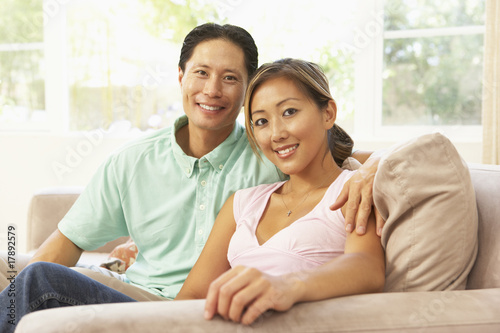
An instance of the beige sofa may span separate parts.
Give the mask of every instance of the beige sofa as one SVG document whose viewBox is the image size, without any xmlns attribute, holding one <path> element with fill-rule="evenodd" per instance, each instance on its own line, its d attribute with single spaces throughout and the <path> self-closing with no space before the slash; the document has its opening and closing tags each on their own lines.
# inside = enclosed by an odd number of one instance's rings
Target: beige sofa
<svg viewBox="0 0 500 333">
<path fill-rule="evenodd" d="M 101 305 L 64 308 L 42 311 L 25 316 L 21 321 L 16 331 L 21 333 L 34 332 L 38 333 L 49 332 L 254 332 L 457 332 L 500 332 L 500 166 L 478 165 L 469 165 L 476 196 L 479 216 L 479 246 L 477 259 L 467 281 L 467 290 L 457 291 L 385 293 L 344 297 L 318 302 L 298 304 L 286 313 L 268 312 L 252 326 L 248 327 L 224 321 L 219 318 L 208 322 L 203 319 L 204 301 L 157 302 Z M 54 229 L 58 221 L 78 196 L 78 191 L 73 190 L 65 193 L 63 189 L 40 192 L 33 197 L 28 218 L 29 249 L 35 249 Z M 121 239 L 95 253 L 84 253 L 81 262 L 98 264 Z"/>
<path fill-rule="evenodd" d="M 27 219 L 27 239 L 26 241 L 28 256 L 21 255 L 18 259 L 17 265 L 19 269 L 25 266 L 29 258 L 52 233 L 56 229 L 59 222 L 71 207 L 76 200 L 84 188 L 79 187 L 56 187 L 43 189 L 34 194 L 29 205 Z M 125 242 L 129 237 L 121 237 L 93 251 L 84 252 L 80 258 L 79 265 L 98 265 L 107 259 L 109 254 L 116 246 Z"/>
</svg>

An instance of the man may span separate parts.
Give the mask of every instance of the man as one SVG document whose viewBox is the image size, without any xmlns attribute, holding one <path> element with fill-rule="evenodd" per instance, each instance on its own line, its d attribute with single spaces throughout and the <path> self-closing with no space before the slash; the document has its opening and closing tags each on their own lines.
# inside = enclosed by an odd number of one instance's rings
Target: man
<svg viewBox="0 0 500 333">
<path fill-rule="evenodd" d="M 60 266 L 48 264 L 30 265 L 23 274 L 23 278 L 33 289 L 20 291 L 21 302 L 35 299 L 40 308 L 30 308 L 27 312 L 49 307 L 97 303 L 174 299 L 203 248 L 216 216 L 227 198 L 238 189 L 281 180 L 283 176 L 268 160 L 259 161 L 250 147 L 242 127 L 236 121 L 244 100 L 244 94 L 250 77 L 258 65 L 257 48 L 250 34 L 241 28 L 229 25 L 204 24 L 196 28 L 187 35 L 182 47 L 179 64 L 179 78 L 185 115 L 177 120 L 172 128 L 167 128 L 129 144 L 111 156 L 100 168 L 72 208 L 59 224 L 58 228 L 40 248 L 30 263 L 45 261 L 70 267 L 76 264 L 83 250 L 91 250 L 121 236 L 131 235 L 139 250 L 136 261 L 127 271 L 125 276 L 112 277 L 86 270 L 85 274 L 112 288 L 106 288 L 73 271 Z M 18 312 L 18 320 L 26 313 Z M 53 295 L 50 299 L 45 298 L 46 293 Z M 18 304 L 18 310 L 28 305 Z"/>
<path fill-rule="evenodd" d="M 279 180 L 280 175 L 271 163 L 259 163 L 248 146 L 243 128 L 236 124 L 236 119 L 242 106 L 249 76 L 257 67 L 257 49 L 251 36 L 240 27 L 207 24 L 196 28 L 184 40 L 179 63 L 179 78 L 185 115 L 177 120 L 173 127 L 164 129 L 130 144 L 111 156 L 97 172 L 73 207 L 59 224 L 58 229 L 41 247 L 32 260 L 54 262 L 70 267 L 75 265 L 83 249 L 92 249 L 120 236 L 130 235 L 140 250 L 135 264 L 127 270 L 125 284 L 134 289 L 147 289 L 146 297 L 150 299 L 150 294 L 168 298 L 174 298 L 202 249 L 218 212 L 229 195 L 241 188 Z M 133 294 L 133 298 L 141 300 L 141 296 Z"/>
</svg>

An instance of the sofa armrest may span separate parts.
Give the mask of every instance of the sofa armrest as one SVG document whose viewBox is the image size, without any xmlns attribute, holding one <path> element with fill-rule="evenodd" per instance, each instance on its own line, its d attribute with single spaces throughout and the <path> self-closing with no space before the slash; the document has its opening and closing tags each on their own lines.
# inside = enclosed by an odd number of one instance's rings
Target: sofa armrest
<svg viewBox="0 0 500 333">
<path fill-rule="evenodd" d="M 38 249 L 43 242 L 56 230 L 59 222 L 69 210 L 83 190 L 81 187 L 53 187 L 43 189 L 34 194 L 31 200 L 28 212 L 27 223 L 27 251 L 33 251 Z M 91 252 L 109 253 L 118 245 L 124 243 L 129 237 L 121 237 Z"/>
<path fill-rule="evenodd" d="M 500 288 L 492 289 L 434 292 L 415 292 L 360 295 L 339 298 L 316 302 L 298 304 L 286 313 L 270 312 L 266 313 L 249 328 L 223 320 L 219 316 L 210 321 L 203 320 L 204 300 L 174 301 L 134 303 L 126 303 L 59 308 L 32 313 L 24 317 L 20 322 L 16 333 L 44 333 L 67 332 L 70 328 L 84 332 L 158 332 L 168 330 L 168 332 L 244 332 L 248 331 L 269 332 L 371 332 L 375 331 L 384 332 L 500 332 L 500 308 L 497 303 L 500 298 Z"/>
<path fill-rule="evenodd" d="M 32 251 L 38 249 L 43 242 L 56 230 L 59 222 L 69 210 L 82 191 L 82 188 L 74 187 L 58 187 L 56 188 L 46 188 L 41 190 L 34 194 L 29 205 L 27 221 L 27 230 L 28 235 L 27 244 L 27 250 Z"/>
</svg>

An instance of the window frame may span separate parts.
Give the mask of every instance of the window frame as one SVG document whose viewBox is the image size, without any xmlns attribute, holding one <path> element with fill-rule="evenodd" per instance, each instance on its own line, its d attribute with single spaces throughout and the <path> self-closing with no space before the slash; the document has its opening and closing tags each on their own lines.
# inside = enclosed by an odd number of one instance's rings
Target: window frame
<svg viewBox="0 0 500 333">
<path fill-rule="evenodd" d="M 445 125 L 441 126 L 427 125 L 390 126 L 382 124 L 383 72 L 383 48 L 385 39 L 425 37 L 451 36 L 477 34 L 484 34 L 485 26 L 472 26 L 384 31 L 384 6 L 385 0 L 376 0 L 374 1 L 367 1 L 359 14 L 360 19 L 357 23 L 358 30 L 370 39 L 369 43 L 363 48 L 356 48 L 355 73 L 355 107 L 354 136 L 357 141 L 399 141 L 427 133 L 434 132 L 441 132 L 448 136 L 452 141 L 477 143 L 482 141 L 482 125 Z M 377 26 L 378 30 L 373 28 Z"/>
<path fill-rule="evenodd" d="M 48 131 L 49 121 L 47 117 L 47 121 L 43 122 L 32 122 L 6 123 L 0 122 L 0 132 L 21 131 L 28 131 L 32 132 L 39 131 Z M 0 44 L 0 52 L 7 52 L 30 51 L 44 51 L 45 45 L 43 42 L 35 42 L 33 43 L 16 43 Z"/>
</svg>

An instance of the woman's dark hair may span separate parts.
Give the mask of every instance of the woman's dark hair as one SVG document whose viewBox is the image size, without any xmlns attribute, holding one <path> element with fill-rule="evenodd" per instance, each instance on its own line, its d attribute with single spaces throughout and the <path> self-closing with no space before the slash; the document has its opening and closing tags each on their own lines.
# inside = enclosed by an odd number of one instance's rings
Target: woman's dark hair
<svg viewBox="0 0 500 333">
<path fill-rule="evenodd" d="M 253 131 L 253 124 L 251 114 L 251 103 L 253 95 L 258 86 L 271 79 L 275 78 L 282 77 L 292 80 L 321 110 L 325 108 L 331 100 L 333 101 L 336 109 L 336 104 L 330 92 L 329 87 L 328 80 L 319 66 L 313 63 L 302 60 L 286 58 L 262 65 L 253 76 L 248 86 L 245 99 L 245 122 L 247 135 L 253 150 L 258 154 L 258 146 Z M 328 131 L 328 144 L 333 157 L 337 165 L 341 166 L 346 158 L 351 156 L 354 143 L 351 137 L 338 125 L 334 124 L 332 128 Z"/>
<path fill-rule="evenodd" d="M 207 23 L 194 28 L 185 38 L 181 50 L 179 62 L 179 66 L 184 72 L 186 63 L 191 57 L 196 46 L 202 42 L 217 39 L 223 39 L 233 43 L 241 48 L 244 54 L 245 65 L 249 79 L 254 73 L 258 66 L 258 50 L 253 38 L 245 29 L 237 26 L 226 24 L 222 26 L 214 23 Z"/>
</svg>

